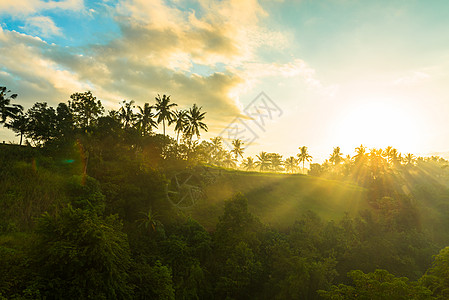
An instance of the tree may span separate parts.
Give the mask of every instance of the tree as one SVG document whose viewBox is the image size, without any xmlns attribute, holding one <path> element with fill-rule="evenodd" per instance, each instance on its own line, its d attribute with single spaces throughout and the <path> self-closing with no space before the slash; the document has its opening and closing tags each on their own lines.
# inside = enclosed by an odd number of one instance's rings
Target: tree
<svg viewBox="0 0 449 300">
<path fill-rule="evenodd" d="M 163 126 L 163 133 L 165 136 L 165 121 L 167 121 L 169 125 L 172 121 L 173 117 L 173 112 L 170 110 L 175 106 L 177 106 L 177 104 L 173 103 L 170 104 L 170 96 L 163 95 L 162 97 L 158 94 L 159 95 L 155 98 L 156 102 L 155 106 L 156 112 L 155 117 L 157 117 L 157 122 L 160 123 L 162 122 Z"/>
<path fill-rule="evenodd" d="M 152 127 L 157 128 L 157 122 L 152 118 L 155 116 L 152 111 L 154 107 L 149 104 L 150 103 L 146 103 L 145 102 L 144 107 L 138 106 L 139 111 L 136 117 L 137 125 L 142 135 L 145 136 L 150 135 L 152 131 Z"/>
<path fill-rule="evenodd" d="M 74 121 L 74 125 L 78 128 L 82 129 L 83 132 L 85 132 L 89 129 L 99 116 L 101 116 L 104 111 L 104 107 L 102 106 L 101 101 L 96 99 L 90 91 L 82 93 L 75 93 L 70 96 L 69 106 L 73 114 Z"/>
<path fill-rule="evenodd" d="M 120 119 L 123 123 L 124 128 L 127 128 L 132 126 L 136 118 L 136 116 L 133 111 L 135 107 L 133 104 L 136 102 L 133 100 L 129 101 L 123 100 L 120 108 L 118 112 L 118 115 Z"/>
<path fill-rule="evenodd" d="M 230 151 L 235 154 L 235 159 L 237 160 L 239 156 L 243 158 L 243 153 L 244 149 L 242 147 L 244 143 L 239 139 L 234 139 L 232 142 L 233 147 L 235 147 Z"/>
<path fill-rule="evenodd" d="M 269 155 L 270 165 L 273 171 L 277 172 L 282 170 L 283 161 L 282 159 L 282 155 L 281 155 L 277 153 L 270 153 L 269 152 L 268 157 Z"/>
<path fill-rule="evenodd" d="M 59 104 L 56 110 L 56 134 L 58 139 L 66 139 L 72 136 L 73 136 L 74 123 L 73 122 L 73 114 L 70 108 L 69 108 L 67 104 L 63 103 L 59 103 Z"/>
<path fill-rule="evenodd" d="M 247 171 L 253 170 L 254 169 L 256 165 L 252 157 L 247 157 L 242 163 L 242 165 L 245 169 Z"/>
<path fill-rule="evenodd" d="M 0 85 L 0 124 L 5 124 L 6 123 L 8 119 L 12 119 L 18 114 L 23 111 L 23 107 L 21 105 L 15 104 L 11 104 L 11 101 L 16 99 L 17 98 L 17 94 L 11 94 L 10 96 L 6 95 L 12 91 L 6 89 L 6 87 L 1 87 Z"/>
<path fill-rule="evenodd" d="M 340 150 L 340 147 L 335 147 L 331 156 L 329 160 L 329 161 L 335 165 L 341 164 L 340 163 L 343 159 L 343 155 Z"/>
<path fill-rule="evenodd" d="M 178 144 L 178 142 L 180 133 L 185 131 L 188 123 L 187 115 L 188 111 L 186 110 L 176 110 L 174 113 L 175 132 L 177 132 L 177 138 L 176 140 Z"/>
<path fill-rule="evenodd" d="M 414 155 L 410 153 L 409 153 L 404 157 L 404 161 L 406 164 L 406 166 L 410 166 L 414 165 L 416 160 Z"/>
<path fill-rule="evenodd" d="M 201 129 L 207 132 L 208 131 L 208 127 L 207 126 L 203 121 L 205 117 L 206 112 L 201 112 L 202 107 L 199 107 L 195 104 L 193 104 L 192 108 L 190 108 L 186 115 L 187 119 L 187 122 L 185 131 L 187 135 L 191 140 L 194 135 L 196 135 L 198 139 L 200 136 L 200 132 L 199 130 Z"/>
<path fill-rule="evenodd" d="M 111 216 L 104 219 L 93 212 L 79 208 L 77 209 L 67 206 L 58 216 L 52 216 L 47 213 L 40 218 L 38 224 L 38 243 L 35 250 L 41 275 L 40 280 L 41 291 L 43 298 L 76 299 L 117 299 L 130 298 L 131 289 L 127 282 L 127 272 L 131 263 L 129 246 L 126 235 L 121 231 L 122 225 L 116 216 Z"/>
<path fill-rule="evenodd" d="M 302 170 L 304 174 L 304 165 L 306 161 L 309 162 L 311 161 L 312 157 L 313 156 L 309 155 L 308 151 L 306 146 L 303 146 L 298 149 L 300 149 L 300 153 L 297 155 L 300 163 L 302 162 L 303 166 Z"/>
<path fill-rule="evenodd" d="M 297 169 L 298 161 L 294 158 L 296 157 L 290 156 L 292 157 L 287 158 L 284 163 L 287 171 L 290 171 L 292 173 Z"/>
<path fill-rule="evenodd" d="M 211 138 L 212 148 L 212 153 L 214 156 L 218 156 L 221 151 L 223 150 L 222 147 L 222 138 L 220 137 L 214 137 L 216 138 Z"/>
<path fill-rule="evenodd" d="M 449 247 L 446 247 L 440 251 L 438 255 L 436 255 L 431 267 L 427 271 L 425 275 L 420 279 L 421 283 L 432 291 L 433 295 L 437 297 L 437 299 L 448 299 L 449 295 Z"/>
<path fill-rule="evenodd" d="M 156 232 L 157 228 L 158 227 L 162 226 L 162 223 L 157 219 L 158 215 L 151 210 L 153 209 L 149 209 L 147 213 L 141 212 L 140 214 L 144 216 L 140 219 L 139 219 L 135 221 L 139 223 L 138 227 L 144 226 L 147 231 L 151 232 Z"/>
<path fill-rule="evenodd" d="M 405 277 L 396 277 L 385 270 L 376 269 L 378 270 L 366 274 L 359 270 L 349 272 L 348 275 L 353 281 L 353 286 L 350 286 L 342 284 L 332 286 L 329 291 L 321 290 L 317 292 L 326 299 L 371 299 L 375 300 L 388 299 L 401 299 L 405 300 L 412 299 L 432 299 L 430 290 L 415 282 L 411 282 Z"/>
<path fill-rule="evenodd" d="M 22 145 L 23 136 L 27 133 L 28 129 L 28 122 L 29 122 L 27 113 L 25 115 L 21 109 L 13 118 L 10 122 L 5 124 L 5 128 L 6 127 L 12 130 L 18 135 L 20 136 L 20 140 L 19 145 Z"/>
<path fill-rule="evenodd" d="M 260 276 L 262 271 L 261 264 L 257 257 L 255 250 L 261 244 L 259 237 L 262 233 L 263 227 L 260 221 L 248 211 L 248 201 L 243 195 L 239 193 L 224 203 L 224 210 L 223 215 L 219 217 L 214 236 L 215 244 L 215 249 L 214 257 L 218 264 L 218 268 L 216 292 L 222 300 L 227 296 L 233 299 L 251 299 L 251 287 L 257 287 L 257 281 Z"/>
<path fill-rule="evenodd" d="M 358 164 L 361 162 L 365 162 L 364 161 L 366 157 L 366 147 L 362 145 L 359 145 L 361 146 L 355 148 L 356 152 L 356 155 L 354 157 L 355 163 Z"/>
<path fill-rule="evenodd" d="M 49 107 L 46 102 L 37 102 L 27 111 L 28 119 L 27 132 L 27 136 L 31 138 L 35 143 L 45 143 L 55 138 L 56 134 L 56 113 L 53 107 Z"/>
<path fill-rule="evenodd" d="M 225 151 L 223 155 L 223 159 L 222 162 L 225 167 L 230 168 L 234 168 L 236 167 L 236 163 L 234 158 L 232 156 L 228 151 Z"/>
<path fill-rule="evenodd" d="M 265 152 L 260 152 L 258 156 L 257 154 L 256 156 L 258 160 L 256 163 L 256 166 L 258 166 L 260 171 L 265 171 L 270 165 L 271 164 L 269 155 Z"/>
</svg>

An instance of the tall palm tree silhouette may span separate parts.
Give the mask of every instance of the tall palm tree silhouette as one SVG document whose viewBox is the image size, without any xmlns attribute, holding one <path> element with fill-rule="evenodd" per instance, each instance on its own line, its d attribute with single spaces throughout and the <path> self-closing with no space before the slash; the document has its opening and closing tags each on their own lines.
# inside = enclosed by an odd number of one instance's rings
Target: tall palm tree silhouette
<svg viewBox="0 0 449 300">
<path fill-rule="evenodd" d="M 416 156 L 410 153 L 408 153 L 404 158 L 404 162 L 405 162 L 407 166 L 414 165 L 415 161 L 416 161 L 415 157 Z"/>
<path fill-rule="evenodd" d="M 331 162 L 335 165 L 341 164 L 340 163 L 343 159 L 343 155 L 340 150 L 340 147 L 335 147 L 331 156 L 329 160 Z"/>
<path fill-rule="evenodd" d="M 256 163 L 256 164 L 259 168 L 260 171 L 263 171 L 267 169 L 270 165 L 271 164 L 269 155 L 265 152 L 263 151 L 258 154 L 260 155 L 256 155 L 256 156 L 258 160 Z"/>
<path fill-rule="evenodd" d="M 304 165 L 306 161 L 309 162 L 311 161 L 312 157 L 313 156 L 309 155 L 308 150 L 306 146 L 303 146 L 298 149 L 300 149 L 300 153 L 297 155 L 300 163 L 302 162 L 303 165 L 302 170 L 304 174 Z"/>
<path fill-rule="evenodd" d="M 125 128 L 131 127 L 136 118 L 136 116 L 133 111 L 135 101 L 133 100 L 129 101 L 123 100 L 120 108 L 118 112 L 118 115 L 121 121 L 122 121 Z"/>
<path fill-rule="evenodd" d="M 296 170 L 298 162 L 298 160 L 294 158 L 296 157 L 290 156 L 292 157 L 287 158 L 284 163 L 287 171 L 290 171 L 292 173 Z"/>
<path fill-rule="evenodd" d="M 165 136 L 165 122 L 166 120 L 169 124 L 172 120 L 173 116 L 173 112 L 171 110 L 174 106 L 178 106 L 177 105 L 176 103 L 170 103 L 170 96 L 163 95 L 162 97 L 158 94 L 159 95 L 155 98 L 156 102 L 155 106 L 156 112 L 155 117 L 157 117 L 157 122 L 159 123 L 163 122 L 163 133 Z"/>
<path fill-rule="evenodd" d="M 143 136 L 145 136 L 151 134 L 152 130 L 152 128 L 157 128 L 157 122 L 152 118 L 155 116 L 151 109 L 155 108 L 148 103 L 144 103 L 144 107 L 138 106 L 139 113 L 138 111 L 137 116 L 137 124 Z"/>
<path fill-rule="evenodd" d="M 244 143 L 239 139 L 234 139 L 232 142 L 233 147 L 235 147 L 230 151 L 235 154 L 235 159 L 237 160 L 239 156 L 243 158 L 243 153 L 244 149 L 242 147 Z"/>
<path fill-rule="evenodd" d="M 242 163 L 242 165 L 245 169 L 247 171 L 253 170 L 255 168 L 256 164 L 253 159 L 252 157 L 247 157 Z"/>
<path fill-rule="evenodd" d="M 12 94 L 8 96 L 8 93 L 12 92 L 9 89 L 8 91 L 6 87 L 0 87 L 0 124 L 5 123 L 9 118 L 13 119 L 15 116 L 23 111 L 23 107 L 21 105 L 15 104 L 11 104 L 11 101 L 17 98 L 17 94 Z"/>
<path fill-rule="evenodd" d="M 201 129 L 207 132 L 208 131 L 208 127 L 207 126 L 203 121 L 205 117 L 206 112 L 201 112 L 202 107 L 199 107 L 195 104 L 193 104 L 192 108 L 189 109 L 186 116 L 187 118 L 186 133 L 189 137 L 191 141 L 194 135 L 196 135 L 198 139 L 200 136 L 200 129 Z"/>
<path fill-rule="evenodd" d="M 179 135 L 180 133 L 185 131 L 188 123 L 187 114 L 187 110 L 176 110 L 173 115 L 173 117 L 175 125 L 175 132 L 177 132 L 177 144 L 179 140 Z"/>
<path fill-rule="evenodd" d="M 397 149 L 393 148 L 392 146 L 388 146 L 384 151 L 383 155 L 385 156 L 388 162 L 391 166 L 396 166 L 398 162 L 398 153 Z"/>
<path fill-rule="evenodd" d="M 226 151 L 224 154 L 224 157 L 222 162 L 225 167 L 230 168 L 235 168 L 236 165 L 235 160 L 232 156 L 230 152 Z"/>
<path fill-rule="evenodd" d="M 355 148 L 356 152 L 356 156 L 355 154 L 354 159 L 356 163 L 360 162 L 364 160 L 366 156 L 366 147 L 361 144 L 360 146 Z"/>
<path fill-rule="evenodd" d="M 28 128 L 28 121 L 29 123 L 28 117 L 26 114 L 25 115 L 21 109 L 14 117 L 10 122 L 5 124 L 5 127 L 11 129 L 19 135 L 20 135 L 20 140 L 19 145 L 22 145 L 23 135 L 27 132 Z"/>
<path fill-rule="evenodd" d="M 277 153 L 269 153 L 270 163 L 270 165 L 273 171 L 277 172 L 282 170 L 283 161 L 282 159 L 282 155 L 281 155 Z"/>
</svg>

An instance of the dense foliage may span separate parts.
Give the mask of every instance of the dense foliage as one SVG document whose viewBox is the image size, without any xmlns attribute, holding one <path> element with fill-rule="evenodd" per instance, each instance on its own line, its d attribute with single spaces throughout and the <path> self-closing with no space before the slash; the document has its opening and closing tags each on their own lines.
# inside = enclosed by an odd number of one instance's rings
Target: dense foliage
<svg viewBox="0 0 449 300">
<path fill-rule="evenodd" d="M 193 208 L 174 204 L 169 199 L 167 190 L 173 183 L 172 176 L 186 171 L 196 178 L 198 187 L 208 186 L 210 193 L 220 193 L 220 187 L 236 173 L 210 165 L 232 167 L 243 154 L 242 141 L 234 141 L 232 150 L 224 150 L 220 138 L 199 142 L 200 130 L 206 130 L 205 113 L 194 104 L 189 110 L 173 111 L 169 96 L 157 96 L 155 108 L 148 103 L 134 112 L 133 101 L 123 101 L 121 109 L 104 115 L 104 107 L 90 92 L 73 94 L 68 104 L 62 103 L 55 109 L 44 103 L 37 103 L 24 114 L 22 107 L 11 103 L 16 96 L 1 88 L 1 121 L 26 139 L 30 146 L 0 145 L 0 298 L 11 299 L 410 299 L 446 299 L 449 294 L 449 221 L 449 205 L 448 172 L 445 159 L 433 158 L 415 160 L 410 154 L 404 162 L 393 149 L 365 151 L 362 147 L 354 157 L 344 158 L 337 148 L 329 161 L 311 168 L 310 173 L 321 176 L 317 189 L 327 185 L 330 193 L 341 192 L 335 186 L 335 180 L 354 185 L 366 195 L 364 208 L 337 218 L 323 218 L 315 205 L 301 212 L 286 227 L 266 223 L 247 205 L 249 200 L 270 192 L 270 185 L 258 192 L 248 189 L 219 203 L 220 217 L 206 230 L 203 223 L 210 211 L 207 197 L 199 197 Z M 295 172 L 311 160 L 306 147 L 301 147 L 299 154 L 284 161 L 279 154 L 262 152 L 254 161 L 248 158 L 243 161 L 246 169 Z M 285 175 L 284 186 L 295 197 L 317 204 L 325 194 L 315 193 L 306 187 L 311 176 Z M 152 131 L 161 122 L 165 130 L 174 123 L 176 139 Z M 266 180 L 257 174 L 240 172 L 254 181 Z M 210 170 L 218 171 L 221 177 L 210 176 Z M 288 205 L 275 213 L 291 210 Z"/>
</svg>

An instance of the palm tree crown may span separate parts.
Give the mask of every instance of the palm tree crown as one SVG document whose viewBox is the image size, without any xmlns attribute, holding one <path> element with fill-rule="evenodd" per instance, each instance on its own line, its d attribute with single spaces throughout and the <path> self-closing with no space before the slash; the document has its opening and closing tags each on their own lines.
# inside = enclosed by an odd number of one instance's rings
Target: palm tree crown
<svg viewBox="0 0 449 300">
<path fill-rule="evenodd" d="M 295 157 L 292 156 L 286 159 L 284 165 L 285 163 L 286 170 L 291 172 L 292 173 L 296 170 L 298 162 L 295 158 Z"/>
<path fill-rule="evenodd" d="M 303 174 L 304 172 L 304 165 L 306 161 L 309 162 L 311 161 L 312 157 L 308 152 L 308 150 L 306 146 L 303 146 L 298 149 L 300 149 L 300 153 L 297 155 L 300 163 L 302 162 L 303 166 Z"/>
<path fill-rule="evenodd" d="M 23 111 L 23 107 L 21 105 L 15 104 L 11 104 L 11 100 L 12 100 L 16 99 L 17 95 L 18 94 L 11 94 L 8 98 L 7 94 L 11 92 L 9 89 L 8 91 L 6 87 L 0 87 L 0 124 L 6 122 L 9 118 L 13 119 L 15 116 Z"/>
<path fill-rule="evenodd" d="M 193 104 L 192 108 L 190 108 L 186 116 L 188 121 L 186 126 L 186 130 L 185 131 L 188 137 L 189 136 L 191 140 L 195 134 L 199 139 L 200 135 L 200 129 L 201 129 L 207 132 L 208 128 L 206 124 L 203 121 L 205 117 L 206 112 L 201 112 L 202 107 L 199 107 L 195 104 Z"/>
<path fill-rule="evenodd" d="M 184 132 L 186 129 L 188 123 L 187 114 L 188 111 L 186 110 L 176 110 L 173 115 L 173 121 L 175 124 L 175 132 L 177 132 L 177 141 L 178 143 L 180 131 L 181 132 Z"/>
<path fill-rule="evenodd" d="M 151 111 L 154 107 L 149 104 L 150 103 L 145 103 L 143 109 L 141 106 L 137 106 L 139 111 L 137 115 L 137 124 L 143 136 L 145 136 L 152 133 L 152 127 L 157 128 L 157 124 L 155 120 L 153 119 L 154 115 L 155 114 Z"/>
<path fill-rule="evenodd" d="M 235 159 L 238 159 L 239 156 L 243 158 L 243 151 L 244 151 L 243 147 L 242 147 L 244 143 L 240 139 L 236 139 L 232 141 L 232 145 L 234 146 L 233 150 L 230 151 L 235 154 Z"/>
<path fill-rule="evenodd" d="M 173 112 L 171 111 L 172 107 L 177 106 L 177 104 L 173 103 L 170 104 L 170 96 L 163 95 L 162 97 L 158 94 L 159 95 L 155 98 L 156 102 L 155 106 L 156 112 L 155 117 L 157 117 L 157 122 L 159 123 L 163 122 L 163 133 L 165 136 L 165 122 L 166 120 L 169 124 L 172 122 L 173 116 Z"/>
<path fill-rule="evenodd" d="M 124 100 L 122 101 L 122 105 L 118 111 L 118 115 L 123 124 L 124 127 L 127 128 L 133 125 L 133 123 L 136 117 L 133 111 L 135 101 L 134 100 L 128 101 Z"/>
<path fill-rule="evenodd" d="M 335 147 L 331 156 L 329 160 L 331 162 L 335 165 L 341 164 L 340 163 L 343 159 L 343 155 L 340 150 L 340 147 Z"/>
<path fill-rule="evenodd" d="M 269 167 L 271 162 L 270 163 L 270 158 L 268 154 L 267 153 L 262 151 L 261 153 L 260 151 L 259 155 L 256 155 L 256 156 L 258 160 L 256 163 L 256 164 L 259 168 L 260 171 L 264 171 L 265 170 Z"/>
<path fill-rule="evenodd" d="M 247 171 L 253 170 L 254 169 L 256 165 L 252 157 L 247 157 L 242 163 L 242 165 L 245 169 Z"/>
</svg>

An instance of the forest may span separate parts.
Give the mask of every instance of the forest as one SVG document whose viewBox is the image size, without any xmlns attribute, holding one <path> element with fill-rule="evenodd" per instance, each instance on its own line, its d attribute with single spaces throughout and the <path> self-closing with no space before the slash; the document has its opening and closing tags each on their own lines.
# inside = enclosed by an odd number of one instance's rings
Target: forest
<svg viewBox="0 0 449 300">
<path fill-rule="evenodd" d="M 227 149 L 220 137 L 202 141 L 201 134 L 207 131 L 207 112 L 196 104 L 182 110 L 168 95 L 157 95 L 152 103 L 136 106 L 134 101 L 122 101 L 119 109 L 106 112 L 101 101 L 90 92 L 75 93 L 55 108 L 44 102 L 37 102 L 27 110 L 17 103 L 19 97 L 4 87 L 0 87 L 0 124 L 18 134 L 19 144 L 0 143 L 0 299 L 449 299 L 449 161 L 437 156 L 417 157 L 411 153 L 403 154 L 393 147 L 369 149 L 361 145 L 351 154 L 344 155 L 338 146 L 323 163 L 314 163 L 307 147 L 298 144 L 298 152 L 286 158 L 278 153 L 261 151 L 256 157 L 245 157 L 245 142 L 239 139 L 232 141 L 233 149 Z"/>
</svg>

